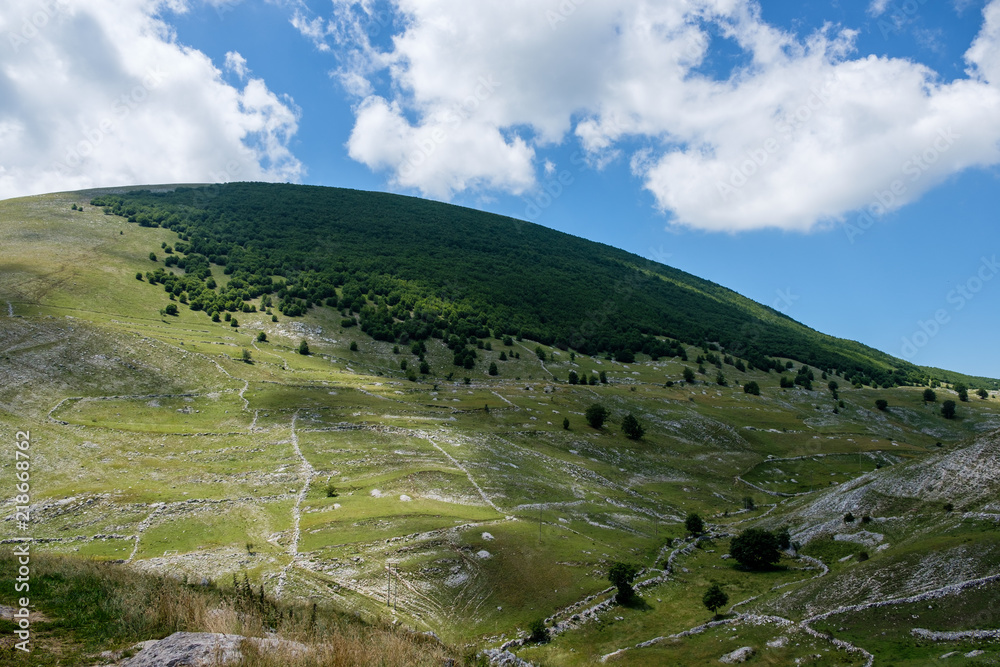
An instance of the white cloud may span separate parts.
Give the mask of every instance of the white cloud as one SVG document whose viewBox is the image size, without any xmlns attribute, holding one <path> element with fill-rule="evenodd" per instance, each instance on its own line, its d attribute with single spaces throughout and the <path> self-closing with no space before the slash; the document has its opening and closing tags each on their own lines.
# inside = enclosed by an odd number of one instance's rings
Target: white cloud
<svg viewBox="0 0 1000 667">
<path fill-rule="evenodd" d="M 287 147 L 297 128 L 298 111 L 291 100 L 272 93 L 262 80 L 250 78 L 241 89 L 226 84 L 219 69 L 202 52 L 180 45 L 161 15 L 189 10 L 184 0 L 7 0 L 0 8 L 0 198 L 34 193 L 118 184 L 242 180 L 299 180 L 304 168 Z M 244 59 L 232 53 L 225 64 L 241 77 L 250 76 Z"/>
<path fill-rule="evenodd" d="M 249 70 L 247 66 L 247 61 L 239 52 L 231 51 L 226 53 L 225 58 L 225 69 L 235 74 L 240 80 L 245 80 L 249 74 Z"/>
<path fill-rule="evenodd" d="M 872 0 L 869 5 L 868 9 L 868 13 L 874 17 L 878 17 L 884 14 L 890 3 L 890 0 Z"/>
<path fill-rule="evenodd" d="M 806 231 L 867 207 L 879 214 L 916 200 L 929 188 L 963 169 L 1000 162 L 1000 0 L 988 4 L 984 28 L 968 52 L 969 78 L 947 82 L 918 62 L 857 54 L 854 30 L 828 26 L 811 35 L 796 36 L 764 23 L 757 4 L 744 0 L 621 0 L 615 3 L 544 0 L 393 0 L 397 20 L 373 22 L 370 5 L 337 0 L 335 15 L 327 22 L 300 18 L 300 25 L 314 26 L 323 44 L 334 43 L 341 58 L 340 80 L 358 96 L 355 125 L 348 144 L 349 155 L 373 169 L 386 171 L 393 183 L 444 199 L 466 189 L 520 193 L 532 188 L 546 148 L 577 141 L 598 169 L 623 156 L 674 224 L 728 231 L 769 227 Z M 701 72 L 715 31 L 743 49 L 746 64 L 717 78 Z M 380 51 L 367 36 L 389 27 L 401 29 Z M 879 208 L 879 194 L 895 185 L 898 191 Z M 887 6 L 876 0 L 871 12 L 883 14 Z M 951 138 L 944 150 L 940 132 Z"/>
</svg>

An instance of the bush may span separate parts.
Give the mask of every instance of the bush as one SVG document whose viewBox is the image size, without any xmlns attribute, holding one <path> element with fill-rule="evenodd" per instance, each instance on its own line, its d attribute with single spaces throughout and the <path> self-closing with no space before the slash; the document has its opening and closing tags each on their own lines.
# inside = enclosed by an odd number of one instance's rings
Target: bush
<svg viewBox="0 0 1000 667">
<path fill-rule="evenodd" d="M 868 560 L 869 559 L 869 555 L 866 551 L 862 551 L 860 552 L 859 552 L 857 557 L 859 562 L 863 562 Z"/>
<path fill-rule="evenodd" d="M 943 404 L 941 410 L 941 414 L 947 419 L 954 419 L 956 416 L 956 405 L 955 401 L 950 400 L 946 400 Z"/>
<path fill-rule="evenodd" d="M 298 354 L 306 356 L 310 355 L 310 350 L 307 341 L 304 339 L 300 341 L 298 349 Z"/>
<path fill-rule="evenodd" d="M 352 341 L 349 347 L 350 351 L 358 351 L 359 349 L 356 341 Z"/>
<path fill-rule="evenodd" d="M 886 411 L 888 407 L 888 402 L 884 399 L 879 399 L 875 401 L 876 408 L 880 411 Z"/>
<path fill-rule="evenodd" d="M 164 310 L 165 314 L 173 316 L 178 316 L 178 308 L 176 304 L 171 303 L 166 306 Z"/>
<path fill-rule="evenodd" d="M 497 376 L 498 374 L 498 368 L 496 362 L 491 362 L 491 363 L 488 370 L 489 375 L 493 376 Z"/>
<path fill-rule="evenodd" d="M 926 388 L 923 393 L 923 402 L 936 402 L 937 399 L 936 394 L 931 388 Z"/>
<path fill-rule="evenodd" d="M 267 342 L 267 336 L 265 332 L 261 331 L 262 332 L 259 332 L 256 338 L 257 342 Z"/>
<path fill-rule="evenodd" d="M 644 434 L 644 429 L 633 414 L 629 413 L 622 421 L 622 431 L 629 439 L 638 440 L 642 438 Z"/>
<path fill-rule="evenodd" d="M 570 426 L 570 424 L 569 419 L 564 417 L 563 422 L 563 429 L 565 430 L 569 430 Z"/>
<path fill-rule="evenodd" d="M 743 389 L 745 393 L 756 396 L 760 396 L 760 389 L 759 384 L 755 381 L 750 381 L 744 385 Z"/>
<path fill-rule="evenodd" d="M 241 357 L 243 362 L 248 364 L 252 364 L 252 354 L 250 350 L 246 348 L 243 348 Z"/>
<path fill-rule="evenodd" d="M 847 512 L 843 517 L 843 521 L 846 523 L 852 523 L 856 520 L 854 516 L 851 512 Z"/>
<path fill-rule="evenodd" d="M 700 535 L 704 529 L 704 523 L 700 516 L 695 513 L 690 513 L 685 520 L 685 527 L 690 534 L 694 535 Z"/>
<path fill-rule="evenodd" d="M 338 494 L 335 489 L 335 487 L 331 481 L 325 486 L 325 494 L 327 498 L 334 498 L 338 496 Z"/>
<path fill-rule="evenodd" d="M 695 374 L 691 369 L 686 367 L 683 373 L 683 378 L 686 383 L 693 383 L 695 380 Z"/>
<path fill-rule="evenodd" d="M 744 531 L 731 541 L 730 554 L 743 566 L 752 570 L 760 570 L 769 568 L 780 561 L 779 540 L 773 533 L 762 529 L 752 528 Z"/>
<path fill-rule="evenodd" d="M 549 639 L 549 632 L 543 619 L 536 619 L 529 624 L 529 641 L 536 643 L 546 643 Z"/>
<path fill-rule="evenodd" d="M 790 388 L 794 388 L 795 384 L 794 380 L 786 376 L 782 375 L 780 379 L 780 387 L 785 389 Z"/>
<path fill-rule="evenodd" d="M 590 426 L 596 429 L 601 429 L 607 418 L 608 414 L 606 409 L 601 404 L 594 404 L 586 409 L 585 416 Z"/>
</svg>

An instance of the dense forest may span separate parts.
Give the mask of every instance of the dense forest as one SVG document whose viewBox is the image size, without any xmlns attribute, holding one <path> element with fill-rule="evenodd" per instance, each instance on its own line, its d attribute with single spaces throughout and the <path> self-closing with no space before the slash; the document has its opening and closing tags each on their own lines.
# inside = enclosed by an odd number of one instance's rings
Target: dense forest
<svg viewBox="0 0 1000 667">
<path fill-rule="evenodd" d="M 745 359 L 750 366 L 766 369 L 782 365 L 775 357 L 791 357 L 824 370 L 836 370 L 857 383 L 886 386 L 927 381 L 924 373 L 915 366 L 858 343 L 827 337 L 721 286 L 621 250 L 522 221 L 460 207 L 403 196 L 323 187 L 257 183 L 235 183 L 162 192 L 144 190 L 97 196 L 91 203 L 141 226 L 169 228 L 179 235 L 179 242 L 150 252 L 159 268 L 138 277 L 160 285 L 186 306 L 218 321 L 221 314 L 264 309 L 299 318 L 312 308 L 327 307 L 341 311 L 343 326 L 358 326 L 375 339 L 406 344 L 439 337 L 455 350 L 456 363 L 474 364 L 476 342 L 489 337 L 526 339 L 584 354 L 611 354 L 626 362 L 640 352 L 655 357 L 684 355 L 682 342 Z M 230 276 L 223 288 L 216 283 L 212 266 Z M 158 251 L 165 255 L 163 265 L 184 270 L 180 275 L 159 266 Z"/>
</svg>

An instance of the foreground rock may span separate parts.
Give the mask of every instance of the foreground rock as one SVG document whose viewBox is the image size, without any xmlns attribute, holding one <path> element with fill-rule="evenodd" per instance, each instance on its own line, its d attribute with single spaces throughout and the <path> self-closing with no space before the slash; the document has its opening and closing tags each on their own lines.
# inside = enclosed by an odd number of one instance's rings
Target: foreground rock
<svg viewBox="0 0 1000 667">
<path fill-rule="evenodd" d="M 735 664 L 744 663 L 753 656 L 755 652 L 752 647 L 747 646 L 738 649 L 721 657 L 719 661 L 726 664 Z"/>
<path fill-rule="evenodd" d="M 279 650 L 289 654 L 300 655 L 310 652 L 309 647 L 300 643 L 275 639 L 248 638 L 243 636 L 214 633 L 177 632 L 161 640 L 153 642 L 144 642 L 142 650 L 134 656 L 120 663 L 120 667 L 209 667 L 242 660 L 241 645 L 244 640 L 255 643 L 263 651 L 272 651 Z"/>
</svg>

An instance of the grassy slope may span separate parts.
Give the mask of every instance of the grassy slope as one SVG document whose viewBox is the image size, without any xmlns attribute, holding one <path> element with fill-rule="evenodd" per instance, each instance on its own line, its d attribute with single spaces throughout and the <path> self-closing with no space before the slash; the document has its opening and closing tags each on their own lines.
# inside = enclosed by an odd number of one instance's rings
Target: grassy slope
<svg viewBox="0 0 1000 667">
<path fill-rule="evenodd" d="M 0 203 L 0 305 L 21 317 L 0 319 L 0 361 L 9 380 L 0 389 L 0 430 L 32 429 L 35 457 L 32 482 L 38 520 L 30 534 L 51 539 L 45 550 L 104 559 L 133 559 L 143 569 L 209 578 L 224 585 L 236 571 L 275 591 L 293 539 L 293 508 L 302 489 L 299 559 L 287 572 L 285 594 L 322 599 L 370 618 L 395 618 L 416 629 L 432 629 L 447 641 L 488 643 L 605 587 L 603 572 L 609 560 L 626 559 L 652 565 L 664 543 L 683 534 L 677 519 L 697 510 L 724 529 L 748 515 L 724 517 L 751 494 L 759 504 L 776 499 L 732 480 L 738 475 L 769 491 L 811 493 L 914 460 L 1000 425 L 1000 403 L 993 399 L 960 404 L 960 420 L 944 421 L 914 388 L 841 390 L 847 407 L 835 416 L 828 391 L 779 390 L 777 375 L 723 368 L 730 380 L 760 382 L 761 397 L 713 384 L 663 386 L 665 379 L 679 380 L 685 365 L 673 359 L 624 364 L 558 352 L 543 367 L 529 341 L 514 347 L 522 359 L 502 363 L 499 379 L 482 371 L 505 347 L 496 339 L 478 367 L 450 382 L 451 352 L 433 340 L 427 356 L 436 374 L 424 383 L 406 382 L 398 366 L 401 355 L 353 330 L 341 330 L 334 312 L 323 309 L 297 322 L 243 314 L 238 330 L 186 311 L 176 318 L 161 318 L 162 293 L 133 279 L 150 264 L 147 249 L 177 238 L 162 229 L 139 229 L 92 209 L 70 213 L 70 203 L 85 203 L 88 196 L 65 194 Z M 726 583 L 734 601 L 768 587 L 764 579 L 733 571 L 707 552 L 681 561 L 691 573 L 649 591 L 651 611 L 629 611 L 562 637 L 548 647 L 527 653 L 552 664 L 583 664 L 595 655 L 706 621 L 699 591 L 714 577 Z M 966 540 L 976 546 L 971 569 L 988 574 L 995 566 L 989 532 L 945 527 L 934 521 L 912 523 L 924 538 L 907 542 L 884 530 L 893 547 L 863 564 L 890 577 L 896 562 L 920 563 L 923 553 L 948 553 Z M 625 662 L 711 660 L 749 640 L 759 645 L 775 634 L 765 627 L 733 636 L 720 630 L 666 647 L 632 652 Z M 607 373 L 612 384 L 590 388 L 551 383 L 571 370 Z M 614 415 L 602 433 L 585 426 L 582 411 L 600 400 Z M 776 526 L 814 496 L 751 513 Z M 636 413 L 648 431 L 643 441 L 628 441 L 617 428 L 626 413 Z M 844 543 L 814 547 L 838 577 L 851 566 L 838 562 Z M 386 561 L 396 567 L 399 597 L 393 611 L 385 608 Z M 803 610 L 815 599 L 808 585 L 796 585 Z M 775 654 L 777 662 L 806 654 L 803 646 Z M 303 337 L 316 354 L 305 357 L 294 352 Z M 877 396 L 890 401 L 888 413 L 873 410 Z M 242 348 L 251 350 L 255 364 L 238 362 Z M 314 472 L 306 488 L 306 469 L 293 444 L 297 447 Z M 37 604 L 47 613 L 60 613 L 42 597 Z M 269 343 L 252 341 L 259 330 L 267 331 Z"/>
</svg>

